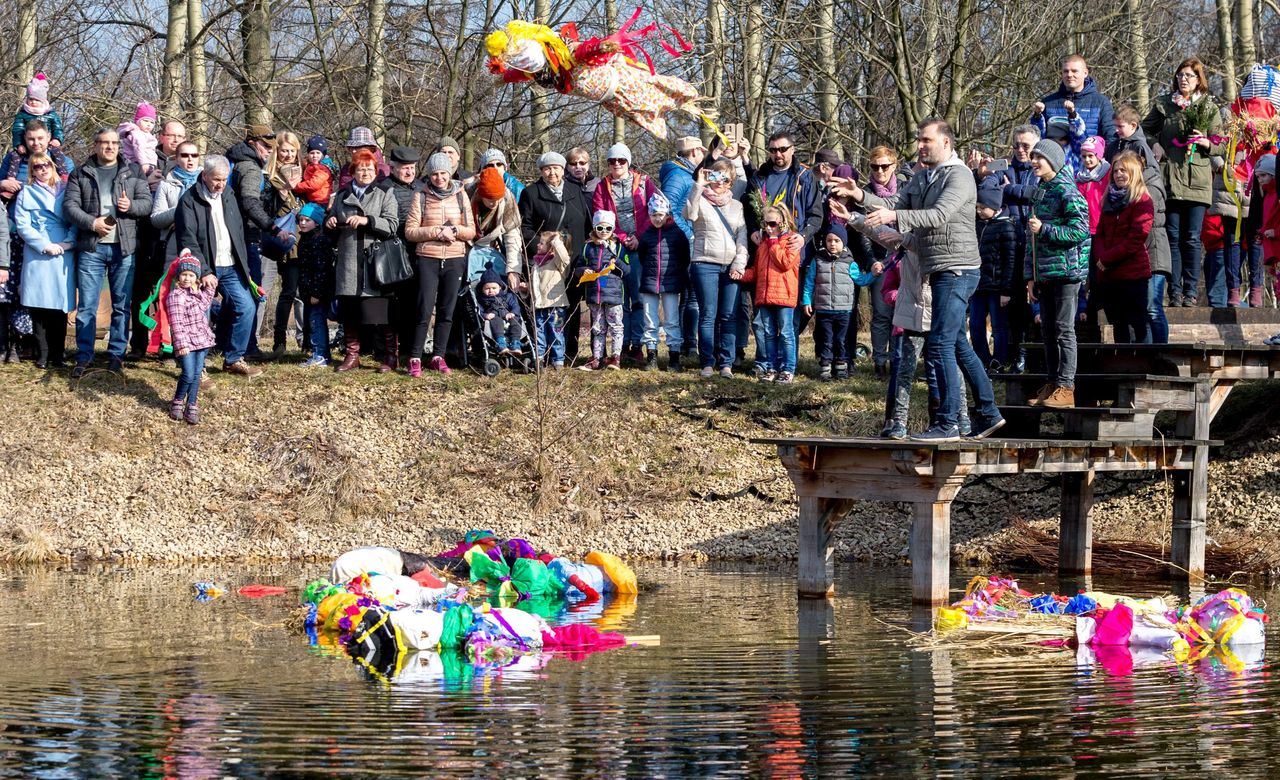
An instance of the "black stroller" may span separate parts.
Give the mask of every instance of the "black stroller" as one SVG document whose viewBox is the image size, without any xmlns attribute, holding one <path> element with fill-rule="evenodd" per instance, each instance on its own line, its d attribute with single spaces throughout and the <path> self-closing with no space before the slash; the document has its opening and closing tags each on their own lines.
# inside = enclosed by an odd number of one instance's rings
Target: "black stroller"
<svg viewBox="0 0 1280 780">
<path fill-rule="evenodd" d="M 459 352 L 460 366 L 469 368 L 488 377 L 496 377 L 504 368 L 531 374 L 534 370 L 533 356 L 529 346 L 530 334 L 526 331 L 520 342 L 519 353 L 502 355 L 496 342 L 488 336 L 478 300 L 480 279 L 486 270 L 502 268 L 506 260 L 496 251 L 485 247 L 472 248 L 469 258 L 467 281 L 460 288 L 458 305 L 461 314 L 454 319 L 465 326 L 454 331 L 461 333 L 463 343 Z"/>
</svg>

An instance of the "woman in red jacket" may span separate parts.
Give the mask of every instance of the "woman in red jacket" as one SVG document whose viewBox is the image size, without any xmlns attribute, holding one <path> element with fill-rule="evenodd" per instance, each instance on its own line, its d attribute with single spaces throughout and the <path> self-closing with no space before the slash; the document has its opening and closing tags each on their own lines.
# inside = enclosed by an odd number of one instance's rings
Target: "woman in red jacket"
<svg viewBox="0 0 1280 780">
<path fill-rule="evenodd" d="M 1146 244 L 1154 219 L 1154 206 L 1143 179 L 1143 162 L 1134 152 L 1123 152 L 1112 161 L 1111 180 L 1102 202 L 1102 212 L 1092 250 L 1092 257 L 1098 272 L 1096 293 L 1101 296 L 1107 319 L 1112 325 L 1114 342 L 1119 343 L 1147 343 L 1151 342 L 1146 310 L 1146 292 L 1151 274 L 1151 266 Z"/>
</svg>

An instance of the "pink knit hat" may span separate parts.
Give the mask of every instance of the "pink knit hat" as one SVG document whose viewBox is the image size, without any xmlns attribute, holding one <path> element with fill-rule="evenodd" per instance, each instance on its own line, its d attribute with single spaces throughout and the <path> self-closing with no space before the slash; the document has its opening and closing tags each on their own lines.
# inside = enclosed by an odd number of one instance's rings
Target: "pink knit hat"
<svg viewBox="0 0 1280 780">
<path fill-rule="evenodd" d="M 49 84 L 46 76 L 42 73 L 36 73 L 27 86 L 27 97 L 41 101 L 47 104 L 48 102 Z"/>
<path fill-rule="evenodd" d="M 157 119 L 157 113 L 155 107 L 145 101 L 138 104 L 133 121 L 136 123 L 143 119 L 150 119 L 154 121 Z"/>
<path fill-rule="evenodd" d="M 1105 146 L 1105 140 L 1099 136 L 1091 136 L 1083 141 L 1081 145 L 1081 154 L 1088 153 L 1092 153 L 1101 160 L 1104 158 Z"/>
</svg>

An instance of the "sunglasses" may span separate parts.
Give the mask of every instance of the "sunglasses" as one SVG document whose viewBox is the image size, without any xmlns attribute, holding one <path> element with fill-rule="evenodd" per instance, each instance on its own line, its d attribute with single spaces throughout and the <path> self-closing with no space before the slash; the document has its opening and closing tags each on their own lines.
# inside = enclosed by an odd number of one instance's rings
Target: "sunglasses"
<svg viewBox="0 0 1280 780">
<path fill-rule="evenodd" d="M 53 167 L 48 163 L 39 163 L 33 165 L 32 169 L 37 171 L 42 170 L 47 170 Z"/>
<path fill-rule="evenodd" d="M 506 167 L 505 163 L 499 162 L 492 162 L 485 166 L 485 168 L 504 168 Z"/>
<path fill-rule="evenodd" d="M 872 164 L 871 168 L 878 171 L 889 170 L 894 166 L 891 162 L 887 164 Z"/>
<path fill-rule="evenodd" d="M 781 223 L 778 221 L 765 221 L 764 223 L 766 227 L 774 228 L 779 227 Z"/>
<path fill-rule="evenodd" d="M 593 228 L 595 232 L 607 233 L 611 233 L 614 231 L 614 227 L 609 225 L 598 225 Z"/>
<path fill-rule="evenodd" d="M 178 153 L 178 157 L 183 158 L 196 158 L 200 155 L 197 153 Z"/>
<path fill-rule="evenodd" d="M 775 147 L 771 147 L 766 150 L 771 154 L 775 154 L 784 153 L 790 150 L 795 147 L 788 145 L 790 146 Z"/>
<path fill-rule="evenodd" d="M 620 165 L 629 164 L 630 161 L 625 159 L 619 158 L 611 158 L 607 160 L 608 164 L 613 165 Z"/>
</svg>

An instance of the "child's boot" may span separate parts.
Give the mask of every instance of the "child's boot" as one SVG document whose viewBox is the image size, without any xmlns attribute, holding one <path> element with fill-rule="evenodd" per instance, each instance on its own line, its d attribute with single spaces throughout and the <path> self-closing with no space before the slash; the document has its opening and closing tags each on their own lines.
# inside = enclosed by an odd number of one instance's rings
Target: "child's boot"
<svg viewBox="0 0 1280 780">
<path fill-rule="evenodd" d="M 1228 295 L 1227 306 L 1231 308 L 1236 308 L 1240 306 L 1241 302 L 1240 288 L 1229 288 Z"/>
<path fill-rule="evenodd" d="M 820 367 L 819 379 L 823 381 L 828 381 L 832 379 L 832 366 L 828 363 L 822 363 Z"/>
<path fill-rule="evenodd" d="M 187 406 L 184 417 L 186 423 L 190 425 L 197 425 L 199 422 L 199 414 L 198 405 L 193 403 Z"/>
<path fill-rule="evenodd" d="M 649 372 L 658 371 L 658 356 L 656 348 L 646 349 L 646 358 L 644 364 L 644 370 Z"/>
<path fill-rule="evenodd" d="M 171 401 L 168 414 L 171 419 L 175 421 L 179 421 L 183 419 L 186 406 L 185 400 L 180 398 L 176 398 Z"/>
<path fill-rule="evenodd" d="M 844 380 L 849 378 L 849 372 L 848 365 L 845 363 L 836 363 L 834 367 L 834 378 L 838 380 Z"/>
<path fill-rule="evenodd" d="M 616 370 L 620 370 L 620 357 L 616 355 L 605 358 L 604 365 L 604 369 Z"/>
<path fill-rule="evenodd" d="M 1250 288 L 1248 301 L 1250 307 L 1257 308 L 1261 307 L 1263 304 L 1263 290 L 1261 286 L 1251 286 Z"/>
</svg>

